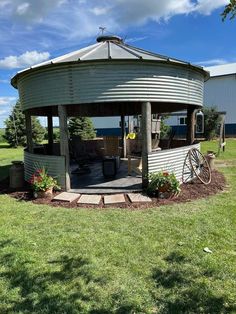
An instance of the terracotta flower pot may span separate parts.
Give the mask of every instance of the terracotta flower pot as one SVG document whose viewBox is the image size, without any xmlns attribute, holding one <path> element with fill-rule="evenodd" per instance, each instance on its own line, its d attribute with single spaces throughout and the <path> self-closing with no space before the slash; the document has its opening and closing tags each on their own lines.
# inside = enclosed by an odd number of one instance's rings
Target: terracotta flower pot
<svg viewBox="0 0 236 314">
<path fill-rule="evenodd" d="M 167 191 L 163 192 L 159 191 L 158 196 L 159 198 L 164 199 L 169 199 L 176 198 L 178 197 L 180 192 Z"/>
<path fill-rule="evenodd" d="M 38 191 L 34 193 L 35 197 L 38 198 L 44 198 L 51 197 L 53 193 L 53 188 L 49 188 L 48 190 L 44 191 Z"/>
<path fill-rule="evenodd" d="M 167 183 L 165 184 L 161 187 L 158 188 L 158 191 L 164 193 L 169 191 L 170 189 L 170 185 L 171 184 Z"/>
</svg>

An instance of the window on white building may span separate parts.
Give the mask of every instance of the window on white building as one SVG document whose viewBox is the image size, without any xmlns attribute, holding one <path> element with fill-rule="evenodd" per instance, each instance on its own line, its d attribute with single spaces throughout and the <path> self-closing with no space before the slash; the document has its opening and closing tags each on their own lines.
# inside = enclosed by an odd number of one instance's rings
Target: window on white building
<svg viewBox="0 0 236 314">
<path fill-rule="evenodd" d="M 179 125 L 186 125 L 187 123 L 187 117 L 179 117 Z"/>
</svg>

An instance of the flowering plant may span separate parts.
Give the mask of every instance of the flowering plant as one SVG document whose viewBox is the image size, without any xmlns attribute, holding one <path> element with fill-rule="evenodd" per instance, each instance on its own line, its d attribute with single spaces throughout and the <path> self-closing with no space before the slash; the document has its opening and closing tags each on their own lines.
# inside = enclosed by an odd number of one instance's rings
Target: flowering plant
<svg viewBox="0 0 236 314">
<path fill-rule="evenodd" d="M 47 174 L 47 172 L 44 167 L 42 169 L 38 169 L 32 176 L 30 180 L 30 183 L 34 192 L 45 191 L 46 191 L 52 188 L 59 188 L 59 187 L 56 180 L 52 177 Z"/>
<path fill-rule="evenodd" d="M 174 173 L 170 173 L 166 171 L 165 172 L 151 173 L 149 176 L 149 184 L 147 190 L 148 194 L 153 195 L 155 195 L 160 192 L 162 193 L 177 194 L 180 192 L 180 184 L 176 177 Z"/>
</svg>

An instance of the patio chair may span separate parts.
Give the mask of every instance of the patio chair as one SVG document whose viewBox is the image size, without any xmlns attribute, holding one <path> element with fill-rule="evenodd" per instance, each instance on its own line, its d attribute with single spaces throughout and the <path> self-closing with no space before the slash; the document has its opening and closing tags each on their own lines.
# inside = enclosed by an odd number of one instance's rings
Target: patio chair
<svg viewBox="0 0 236 314">
<path fill-rule="evenodd" d="M 89 167 L 88 166 L 89 161 L 89 157 L 87 153 L 86 154 L 86 149 L 84 144 L 80 138 L 76 136 L 74 136 L 69 142 L 70 156 L 71 160 L 73 160 L 77 163 L 78 167 L 74 170 L 71 172 L 74 174 L 79 174 L 90 173 L 91 171 Z"/>
<path fill-rule="evenodd" d="M 138 156 L 136 156 L 128 155 L 128 175 L 131 176 L 132 174 L 132 172 L 134 172 L 139 175 L 142 175 L 142 158 Z"/>
<path fill-rule="evenodd" d="M 119 146 L 119 137 L 117 136 L 104 136 L 103 139 L 104 145 L 103 152 L 103 156 L 118 156 L 120 157 L 122 149 L 123 148 Z"/>
<path fill-rule="evenodd" d="M 115 163 L 115 172 L 113 169 L 112 172 L 113 176 L 115 176 L 120 166 L 120 157 L 122 149 L 119 145 L 119 137 L 117 136 L 105 136 L 103 137 L 103 141 L 104 147 L 102 148 L 103 156 L 103 172 L 104 176 L 108 176 L 104 171 L 104 169 L 108 169 L 108 165 L 107 167 L 104 166 L 107 165 L 110 163 L 110 169 L 112 169 L 112 164 Z"/>
</svg>

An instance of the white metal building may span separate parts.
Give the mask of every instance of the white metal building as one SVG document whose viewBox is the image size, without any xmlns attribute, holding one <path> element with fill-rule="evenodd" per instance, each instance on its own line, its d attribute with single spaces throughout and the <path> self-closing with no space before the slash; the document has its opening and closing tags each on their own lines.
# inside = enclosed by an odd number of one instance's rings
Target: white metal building
<svg viewBox="0 0 236 314">
<path fill-rule="evenodd" d="M 204 95 L 204 106 L 215 106 L 220 111 L 226 111 L 226 135 L 236 135 L 236 63 L 231 63 L 229 64 L 220 65 L 204 68 L 210 72 L 210 79 L 205 82 Z"/>
<path fill-rule="evenodd" d="M 215 106 L 219 112 L 226 112 L 226 135 L 231 136 L 231 135 L 236 136 L 236 63 L 231 63 L 229 64 L 219 65 L 217 66 L 207 67 L 204 69 L 210 72 L 210 78 L 205 82 L 204 89 L 204 106 Z M 183 135 L 185 131 L 186 119 L 186 114 L 183 112 L 177 113 L 169 118 L 168 124 L 175 128 L 177 135 Z"/>
</svg>

